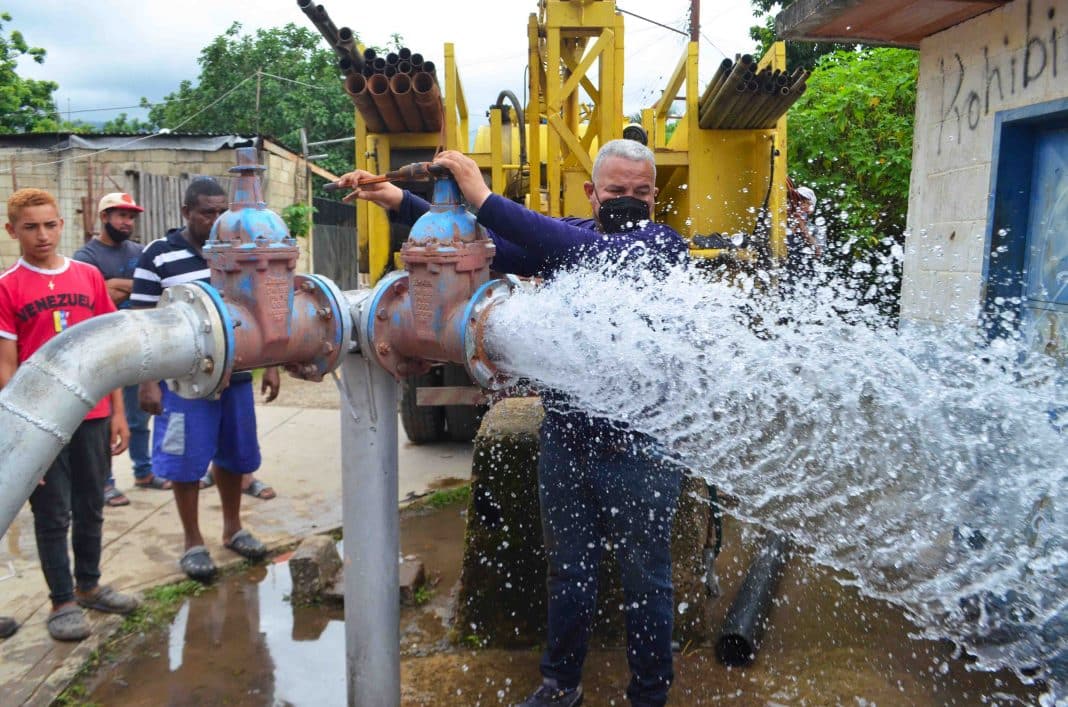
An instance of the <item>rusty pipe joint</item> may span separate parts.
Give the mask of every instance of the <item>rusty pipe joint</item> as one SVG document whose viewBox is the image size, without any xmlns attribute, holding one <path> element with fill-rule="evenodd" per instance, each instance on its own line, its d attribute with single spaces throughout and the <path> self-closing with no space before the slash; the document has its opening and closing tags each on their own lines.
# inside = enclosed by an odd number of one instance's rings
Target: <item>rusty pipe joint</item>
<svg viewBox="0 0 1068 707">
<path fill-rule="evenodd" d="M 401 247 L 401 258 L 407 269 L 383 278 L 365 302 L 358 318 L 361 347 L 365 355 L 399 379 L 423 372 L 436 362 L 463 363 L 479 385 L 492 389 L 503 387 L 505 382 L 492 367 L 479 340 L 482 316 L 488 302 L 511 289 L 511 280 L 490 280 L 490 265 L 495 253 L 495 245 L 471 214 L 464 209 L 458 187 L 450 175 L 432 174 L 435 179 L 431 208 L 412 227 L 409 238 Z"/>
<path fill-rule="evenodd" d="M 211 274 L 210 294 L 227 331 L 227 355 L 214 360 L 220 371 L 215 389 L 192 398 L 219 392 L 228 384 L 232 372 L 282 364 L 295 377 L 317 381 L 337 367 L 342 350 L 351 337 L 351 316 L 343 295 L 331 281 L 315 275 L 295 275 L 299 249 L 279 216 L 265 207 L 259 174 L 264 168 L 258 164 L 255 148 L 239 148 L 232 185 L 230 209 L 216 220 L 204 250 Z"/>
</svg>

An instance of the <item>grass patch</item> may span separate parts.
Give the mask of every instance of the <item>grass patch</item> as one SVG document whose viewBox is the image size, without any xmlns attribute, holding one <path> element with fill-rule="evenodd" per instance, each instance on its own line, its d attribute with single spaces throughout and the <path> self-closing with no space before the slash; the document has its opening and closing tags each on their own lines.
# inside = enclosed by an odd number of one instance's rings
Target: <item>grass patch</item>
<svg viewBox="0 0 1068 707">
<path fill-rule="evenodd" d="M 428 585 L 425 584 L 418 587 L 414 592 L 412 596 L 412 601 L 414 605 L 419 606 L 426 605 L 434 595 L 434 589 Z"/>
<path fill-rule="evenodd" d="M 455 505 L 461 504 L 465 505 L 469 503 L 471 496 L 471 488 L 469 484 L 452 488 L 435 491 L 422 500 L 422 505 L 429 508 L 440 509 Z"/>
</svg>

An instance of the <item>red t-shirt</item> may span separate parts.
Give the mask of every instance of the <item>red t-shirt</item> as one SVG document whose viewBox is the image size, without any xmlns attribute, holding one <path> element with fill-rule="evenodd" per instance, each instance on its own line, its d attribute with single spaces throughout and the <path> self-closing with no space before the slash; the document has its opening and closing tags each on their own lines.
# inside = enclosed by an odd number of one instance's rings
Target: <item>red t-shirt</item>
<svg viewBox="0 0 1068 707">
<path fill-rule="evenodd" d="M 44 270 L 30 265 L 20 258 L 18 262 L 0 275 L 0 337 L 17 342 L 18 362 L 22 363 L 59 332 L 95 316 L 116 311 L 102 276 L 94 266 L 64 258 L 60 269 Z M 98 419 L 110 415 L 110 400 L 106 396 L 89 413 L 85 419 Z"/>
</svg>

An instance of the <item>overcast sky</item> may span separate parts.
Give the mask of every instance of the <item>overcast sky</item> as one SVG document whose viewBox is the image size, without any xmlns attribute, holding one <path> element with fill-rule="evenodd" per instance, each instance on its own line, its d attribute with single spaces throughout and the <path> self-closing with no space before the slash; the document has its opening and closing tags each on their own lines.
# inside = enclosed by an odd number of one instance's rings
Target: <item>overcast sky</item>
<svg viewBox="0 0 1068 707">
<path fill-rule="evenodd" d="M 57 81 L 57 107 L 75 118 L 94 122 L 110 118 L 121 112 L 142 118 L 145 112 L 134 108 L 143 96 L 154 103 L 176 89 L 181 79 L 195 80 L 199 73 L 196 61 L 201 49 L 236 20 L 249 31 L 292 23 L 314 29 L 294 0 L 10 0 L 4 5 L 13 18 L 4 30 L 20 29 L 29 44 L 48 50 L 44 65 L 23 60 L 18 69 L 23 76 Z M 351 26 L 366 44 L 385 45 L 394 31 L 402 35 L 406 45 L 443 65 L 443 43 L 453 42 L 470 113 L 479 118 L 504 88 L 523 96 L 527 17 L 538 8 L 535 0 L 321 0 L 337 26 Z M 629 114 L 654 103 L 680 57 L 686 37 L 627 15 L 625 43 L 625 112 Z M 724 56 L 753 49 L 747 28 L 754 23 L 749 0 L 704 0 L 702 5 L 701 78 L 706 81 Z M 690 0 L 617 0 L 617 7 L 685 31 Z M 339 136 L 312 136 L 321 139 Z"/>
</svg>

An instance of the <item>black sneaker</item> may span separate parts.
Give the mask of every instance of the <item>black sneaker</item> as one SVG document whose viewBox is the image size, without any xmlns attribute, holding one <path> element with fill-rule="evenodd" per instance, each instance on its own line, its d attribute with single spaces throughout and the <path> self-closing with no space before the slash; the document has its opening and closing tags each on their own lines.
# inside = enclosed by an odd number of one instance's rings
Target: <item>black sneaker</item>
<svg viewBox="0 0 1068 707">
<path fill-rule="evenodd" d="M 521 703 L 516 707 L 577 707 L 582 704 L 583 698 L 581 685 L 574 688 L 561 688 L 555 680 L 545 679 L 540 687 L 525 701 Z"/>
</svg>

